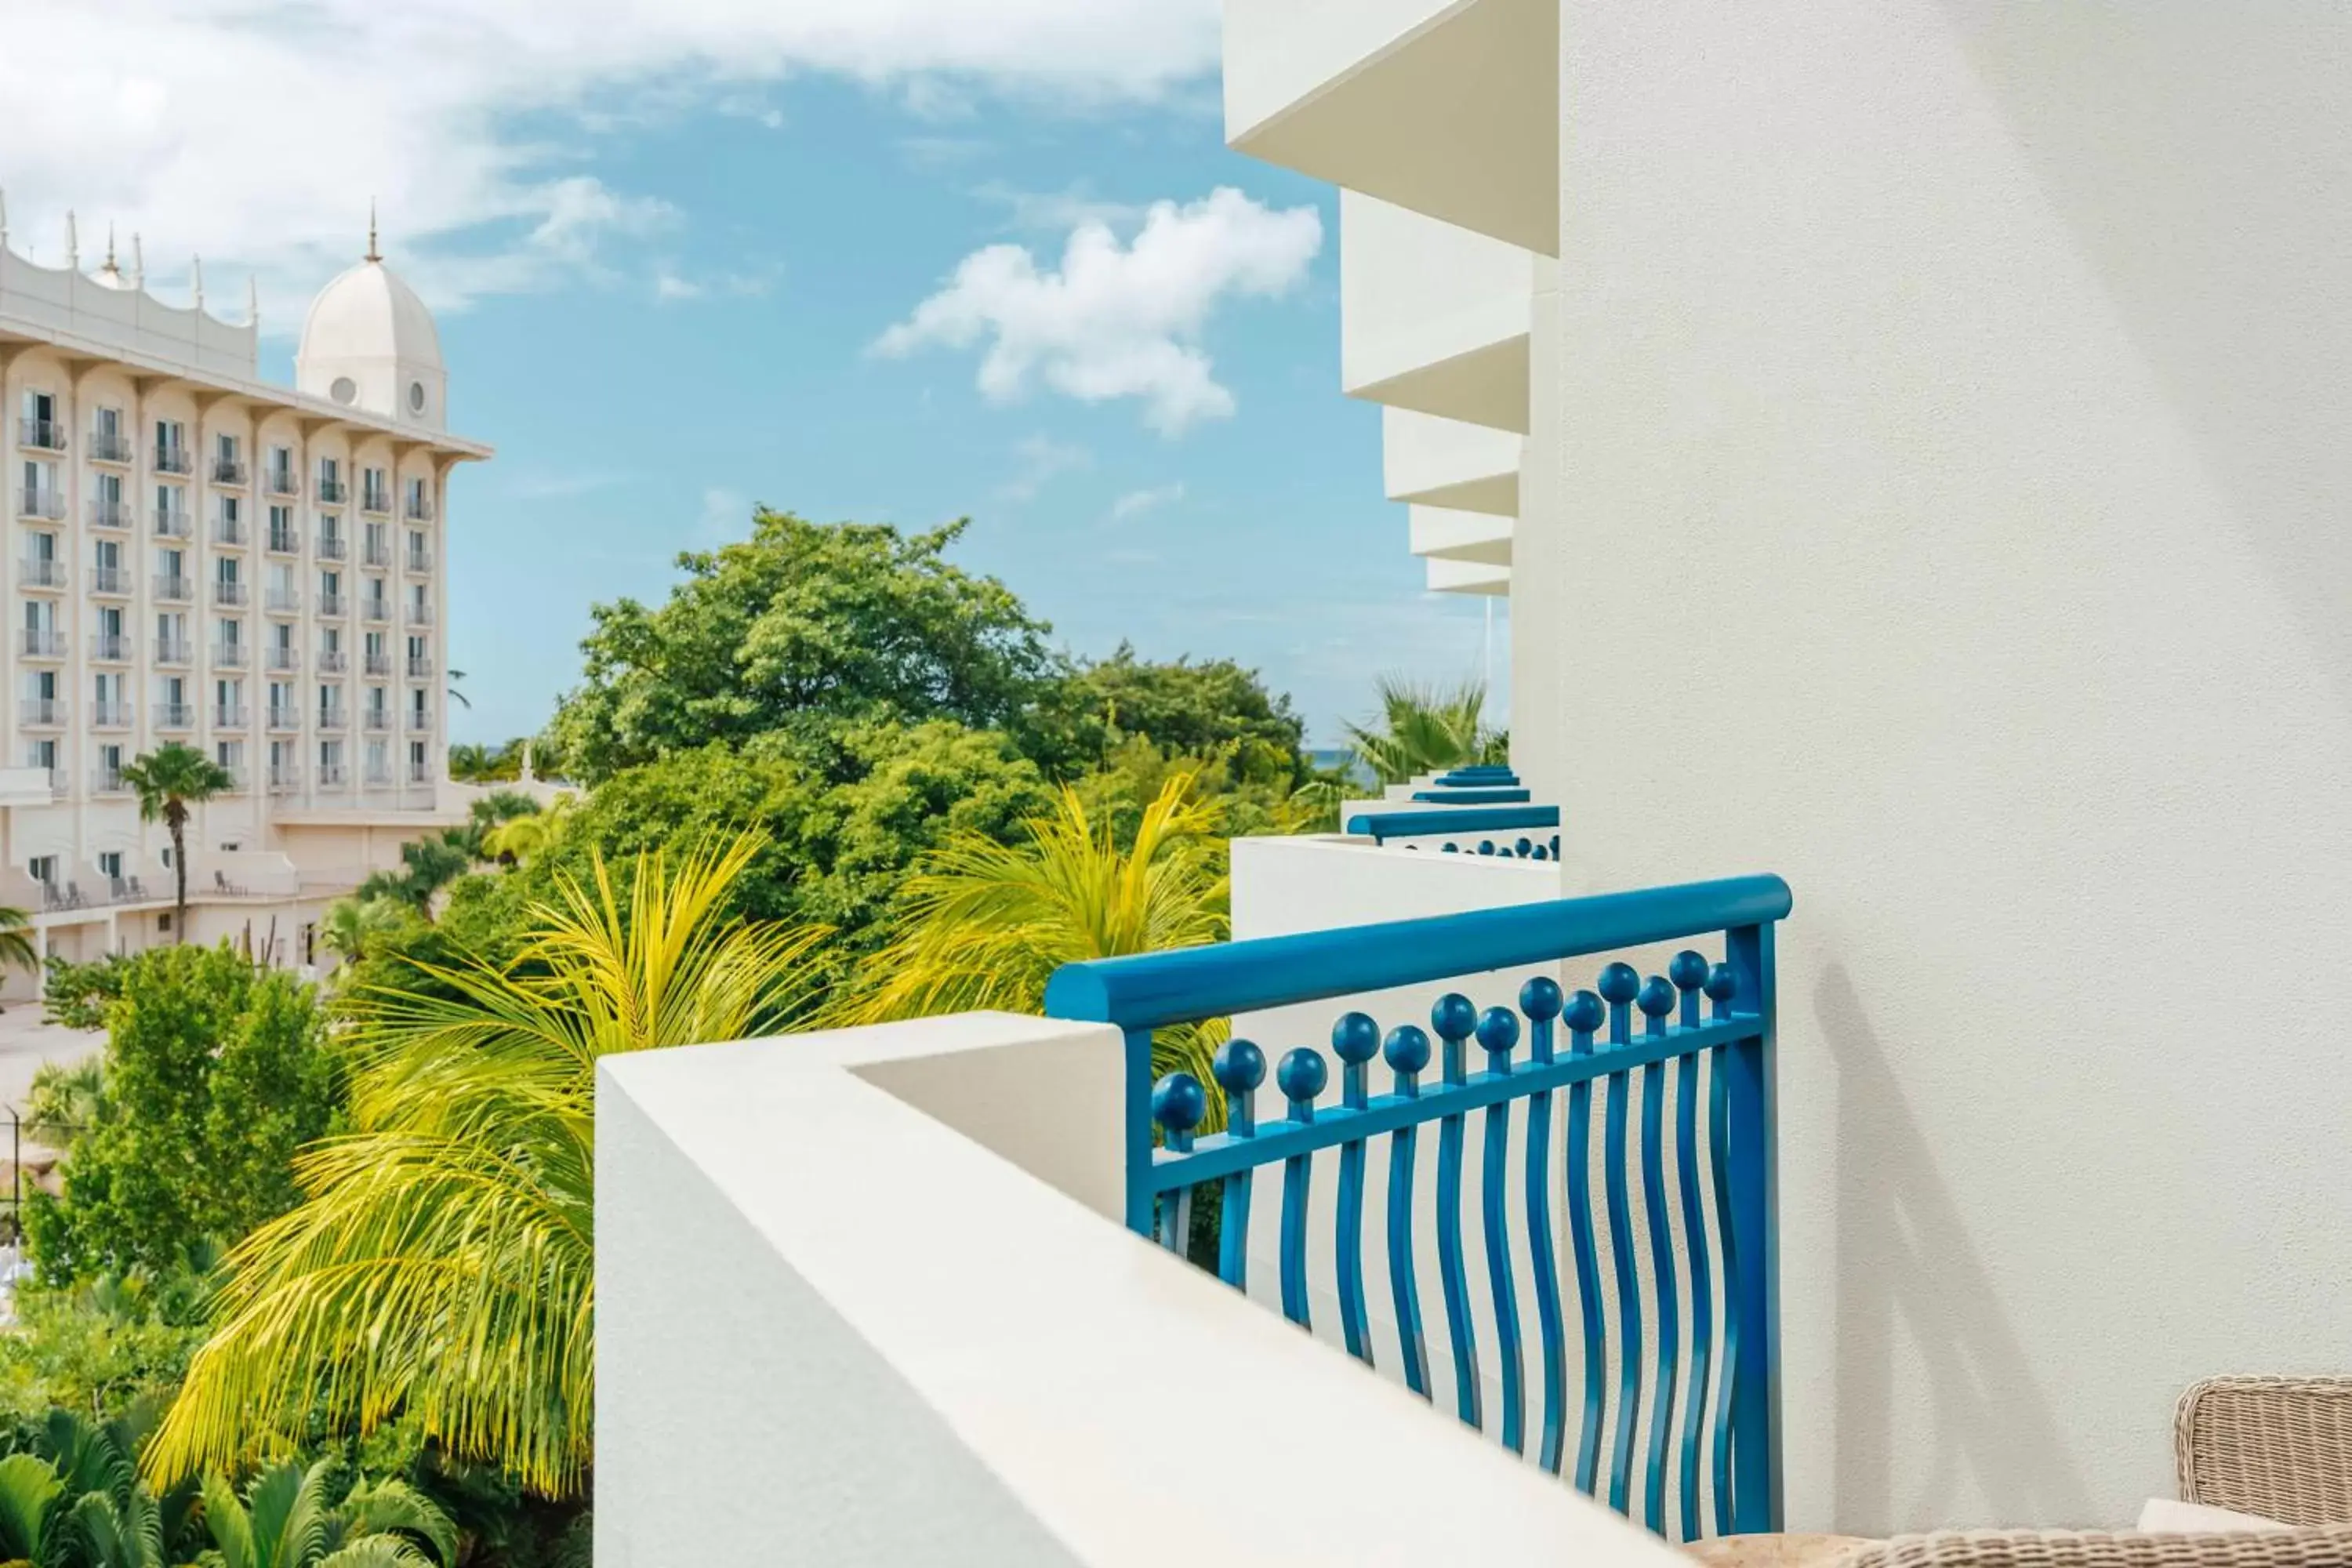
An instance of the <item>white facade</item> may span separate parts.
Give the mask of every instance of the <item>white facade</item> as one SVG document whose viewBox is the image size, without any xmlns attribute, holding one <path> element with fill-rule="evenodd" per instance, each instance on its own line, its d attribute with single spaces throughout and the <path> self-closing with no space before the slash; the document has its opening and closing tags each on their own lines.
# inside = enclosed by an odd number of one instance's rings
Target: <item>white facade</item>
<svg viewBox="0 0 2352 1568">
<path fill-rule="evenodd" d="M 444 816 L 446 479 L 457 463 L 488 457 L 488 447 L 444 434 L 446 382 L 429 313 L 373 254 L 320 294 L 297 355 L 298 392 L 260 381 L 256 329 L 157 300 L 111 251 L 96 272 L 40 267 L 9 250 L 0 224 L 0 454 L 10 546 L 0 559 L 0 596 L 10 607 L 0 715 L 10 765 L 0 773 L 0 900 L 35 910 L 48 950 L 80 959 L 167 940 L 173 882 L 162 825 L 142 823 L 120 777 L 123 763 L 172 741 L 196 746 L 230 769 L 236 789 L 200 808 L 188 831 L 193 938 L 244 933 L 282 960 L 301 960 L 299 933 L 316 910 Z"/>
<path fill-rule="evenodd" d="M 1797 894 L 1780 941 L 1780 1186 L 1788 1498 L 1791 1528 L 2117 1524 L 2169 1487 L 2171 1402 L 2188 1382 L 2221 1371 L 2345 1371 L 2352 1207 L 2342 1201 L 2352 1106 L 2329 1014 L 2352 878 L 2352 121 L 2342 110 L 2352 19 L 2339 9 L 1821 3 L 1227 0 L 1227 125 L 1234 145 L 1531 257 L 1524 426 L 1506 568 L 1477 557 L 1474 524 L 1413 516 L 1434 571 L 1504 573 L 1514 595 L 1514 756 L 1594 890 L 1770 869 Z M 1391 494 L 1465 511 L 1406 455 L 1391 409 Z M 1440 321 L 1349 321 L 1349 345 L 1461 340 Z M 1412 310 L 1404 290 L 1354 289 L 1349 310 Z M 1397 276 L 1396 258 L 1343 257 L 1344 277 Z M 1352 392 L 1412 381 L 1395 356 Z"/>
</svg>

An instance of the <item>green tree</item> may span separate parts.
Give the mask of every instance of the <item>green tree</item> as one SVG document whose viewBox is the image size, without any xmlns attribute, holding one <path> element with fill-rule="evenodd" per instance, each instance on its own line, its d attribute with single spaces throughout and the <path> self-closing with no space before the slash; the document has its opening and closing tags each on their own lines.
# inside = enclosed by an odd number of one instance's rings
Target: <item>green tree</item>
<svg viewBox="0 0 2352 1568">
<path fill-rule="evenodd" d="M 1453 688 L 1424 687 L 1385 677 L 1378 683 L 1381 714 L 1377 728 L 1348 725 L 1350 747 L 1383 784 L 1402 784 L 1417 776 L 1465 765 L 1507 760 L 1507 734 L 1486 727 L 1483 716 L 1486 695 L 1483 684 L 1473 680 Z"/>
<path fill-rule="evenodd" d="M 228 772 L 192 746 L 173 741 L 123 765 L 122 779 L 136 794 L 143 821 L 163 821 L 170 836 L 175 883 L 174 942 L 185 942 L 187 866 L 185 829 L 193 807 L 232 787 L 234 782 Z"/>
<path fill-rule="evenodd" d="M 278 1463 L 257 1474 L 243 1496 L 218 1472 L 206 1475 L 202 1487 L 204 1522 L 219 1555 L 221 1568 L 429 1568 L 436 1563 L 453 1568 L 457 1557 L 457 1532 L 447 1514 L 425 1495 L 397 1479 L 360 1482 L 337 1501 L 333 1497 L 343 1464 L 332 1456 L 310 1464 Z"/>
<path fill-rule="evenodd" d="M 314 1144 L 297 1158 L 302 1204 L 258 1227 L 233 1250 L 207 1341 L 146 1456 L 150 1469 L 165 1479 L 237 1465 L 296 1444 L 313 1424 L 362 1438 L 398 1417 L 457 1459 L 500 1467 L 542 1495 L 567 1496 L 583 1484 L 593 1456 L 594 1076 L 604 1054 L 751 1037 L 785 1026 L 803 1005 L 805 955 L 821 932 L 725 917 L 728 890 L 761 848 L 746 836 L 672 859 L 649 854 L 619 877 L 601 862 L 534 909 L 522 965 L 500 971 L 477 963 L 443 972 L 450 994 L 380 995 L 353 1023 L 352 1133 Z"/>
<path fill-rule="evenodd" d="M 1122 744 L 1141 737 L 1164 752 L 1203 759 L 1216 757 L 1236 778 L 1278 773 L 1294 784 L 1307 767 L 1300 751 L 1305 727 L 1286 695 L 1269 693 L 1258 673 L 1230 659 L 1145 661 L 1124 642 L 1109 658 L 1083 663 L 1054 686 L 1024 725 L 1024 744 L 1055 776 L 1071 776 L 1105 764 Z"/>
<path fill-rule="evenodd" d="M 64 1159 L 64 1195 L 28 1205 L 27 1226 L 33 1257 L 46 1279 L 58 1280 L 133 1267 L 173 1268 L 196 1238 L 233 1239 L 294 1203 L 289 1161 L 295 1150 L 330 1130 L 338 1102 L 337 1075 L 310 988 L 283 972 L 257 971 L 224 946 L 153 949 L 125 963 L 120 996 L 110 1010 L 100 1121 L 73 1139 Z"/>
<path fill-rule="evenodd" d="M 364 960 L 372 948 L 392 938 L 404 925 L 402 902 L 381 897 L 362 898 L 355 893 L 329 905 L 320 924 L 319 940 L 327 950 L 339 955 L 348 966 Z"/>
<path fill-rule="evenodd" d="M 510 816 L 485 832 L 481 847 L 483 856 L 507 863 L 518 863 L 547 850 L 560 841 L 580 803 L 578 795 L 571 791 L 557 794 L 548 805 L 532 812 Z"/>
<path fill-rule="evenodd" d="M 178 1487 L 159 1499 L 141 1484 L 133 1459 L 144 1425 L 135 1420 L 92 1425 L 68 1411 L 55 1411 L 40 1425 L 31 1447 L 0 1459 L 0 1553 L 9 1553 L 5 1568 L 163 1568 L 184 1561 L 194 1545 L 194 1486 Z"/>
<path fill-rule="evenodd" d="M 1010 726 L 1055 671 L 1042 625 L 999 580 L 968 574 L 945 560 L 964 522 L 907 536 L 883 524 L 819 524 L 761 507 L 749 541 L 677 558 L 687 577 L 657 609 L 626 598 L 593 608 L 583 683 L 563 700 L 550 729 L 572 776 L 590 785 L 673 752 L 772 736 L 795 755 L 828 766 L 840 734 L 856 726 L 943 719 L 981 730 Z"/>
</svg>

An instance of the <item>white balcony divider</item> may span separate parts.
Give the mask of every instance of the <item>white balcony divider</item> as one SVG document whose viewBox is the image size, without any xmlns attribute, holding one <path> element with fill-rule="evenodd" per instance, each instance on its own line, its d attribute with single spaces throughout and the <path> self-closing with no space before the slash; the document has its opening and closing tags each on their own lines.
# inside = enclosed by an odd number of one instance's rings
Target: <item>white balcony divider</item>
<svg viewBox="0 0 2352 1568">
<path fill-rule="evenodd" d="M 995 1014 L 608 1058 L 602 1068 L 598 1115 L 598 1354 L 596 1559 L 606 1568 L 750 1562 L 861 1568 L 937 1563 L 1139 1568 L 1412 1564 L 1667 1566 L 1685 1561 L 1663 1543 L 1121 1226 L 1120 1049 L 1115 1030 Z"/>
</svg>

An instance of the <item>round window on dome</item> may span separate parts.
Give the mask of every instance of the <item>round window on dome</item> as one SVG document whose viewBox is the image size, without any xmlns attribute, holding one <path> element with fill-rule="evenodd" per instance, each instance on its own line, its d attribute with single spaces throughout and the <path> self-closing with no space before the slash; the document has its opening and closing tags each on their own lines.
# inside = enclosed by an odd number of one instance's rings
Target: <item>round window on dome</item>
<svg viewBox="0 0 2352 1568">
<path fill-rule="evenodd" d="M 407 395 L 408 407 L 413 414 L 421 415 L 425 412 L 426 404 L 426 392 L 422 381 L 411 383 Z"/>
<path fill-rule="evenodd" d="M 338 376 L 331 384 L 329 391 L 331 398 L 338 404 L 349 405 L 354 402 L 357 393 L 356 382 L 347 376 Z"/>
</svg>

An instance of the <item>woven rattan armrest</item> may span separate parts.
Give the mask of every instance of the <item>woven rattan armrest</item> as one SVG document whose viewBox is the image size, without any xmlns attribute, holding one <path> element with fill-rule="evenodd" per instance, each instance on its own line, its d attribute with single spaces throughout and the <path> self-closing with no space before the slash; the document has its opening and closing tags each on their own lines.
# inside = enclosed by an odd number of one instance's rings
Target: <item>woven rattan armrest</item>
<svg viewBox="0 0 2352 1568">
<path fill-rule="evenodd" d="M 2251 1513 L 2290 1525 L 2313 1526 L 2352 1524 L 2352 1377 L 2231 1376 L 2210 1379 L 2189 1387 L 2178 1405 L 2175 1450 L 2181 1500 Z"/>
<path fill-rule="evenodd" d="M 1896 1537 L 1862 1549 L 1839 1562 L 1838 1568 L 2344 1568 L 2352 1563 L 2352 1528 L 2186 1534 L 2051 1531 L 1956 1531 Z"/>
</svg>

